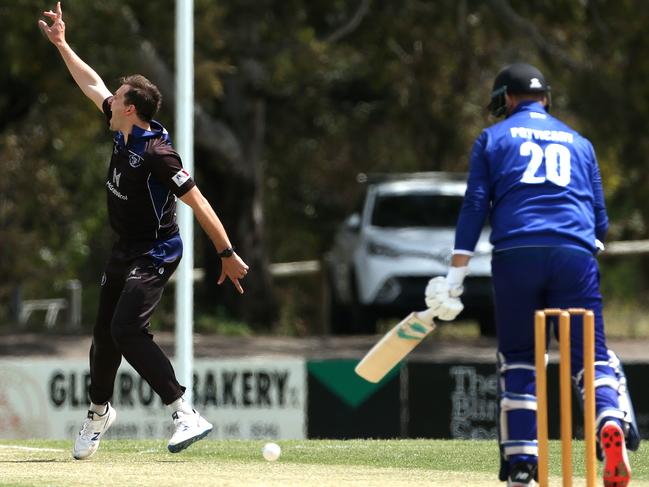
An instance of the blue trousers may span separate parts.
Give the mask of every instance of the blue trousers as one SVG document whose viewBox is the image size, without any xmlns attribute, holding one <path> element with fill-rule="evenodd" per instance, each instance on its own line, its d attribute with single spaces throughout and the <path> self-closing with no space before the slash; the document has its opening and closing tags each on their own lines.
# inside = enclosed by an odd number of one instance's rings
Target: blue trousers
<svg viewBox="0 0 649 487">
<path fill-rule="evenodd" d="M 546 308 L 584 308 L 592 310 L 595 316 L 596 408 L 599 426 L 607 419 L 621 420 L 625 414 L 619 411 L 616 372 L 610 365 L 604 330 L 598 266 L 595 257 L 586 251 L 561 247 L 526 247 L 494 252 L 492 268 L 498 342 L 500 446 L 503 459 L 511 465 L 519 461 L 535 462 L 537 454 L 536 431 L 536 406 L 534 360 L 534 312 Z M 571 324 L 571 369 L 574 382 L 582 391 L 581 374 L 583 367 L 583 333 L 581 317 L 574 317 Z M 553 320 L 555 338 L 558 334 L 556 320 Z"/>
</svg>

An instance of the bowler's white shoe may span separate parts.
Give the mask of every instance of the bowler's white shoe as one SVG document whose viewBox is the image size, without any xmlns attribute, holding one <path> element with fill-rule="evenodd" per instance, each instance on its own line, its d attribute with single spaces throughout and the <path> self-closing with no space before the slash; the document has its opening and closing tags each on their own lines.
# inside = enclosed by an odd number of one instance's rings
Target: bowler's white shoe
<svg viewBox="0 0 649 487">
<path fill-rule="evenodd" d="M 194 410 L 191 414 L 180 410 L 173 413 L 172 416 L 176 429 L 168 444 L 168 450 L 173 453 L 180 452 L 195 442 L 202 439 L 209 434 L 213 427 L 205 418 L 201 417 L 199 413 Z"/>
<path fill-rule="evenodd" d="M 73 457 L 79 460 L 88 458 L 94 454 L 98 448 L 102 436 L 110 427 L 116 419 L 116 411 L 108 402 L 106 412 L 102 415 L 89 410 L 87 416 L 75 441 L 73 448 Z"/>
</svg>

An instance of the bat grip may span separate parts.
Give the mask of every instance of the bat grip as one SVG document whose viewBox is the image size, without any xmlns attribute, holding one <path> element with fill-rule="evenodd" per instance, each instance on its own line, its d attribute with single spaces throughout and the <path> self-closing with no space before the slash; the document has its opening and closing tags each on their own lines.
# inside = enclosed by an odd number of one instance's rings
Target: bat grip
<svg viewBox="0 0 649 487">
<path fill-rule="evenodd" d="M 423 311 L 417 312 L 416 311 L 416 316 L 422 321 L 428 324 L 432 324 L 435 315 L 434 311 L 429 308 Z"/>
</svg>

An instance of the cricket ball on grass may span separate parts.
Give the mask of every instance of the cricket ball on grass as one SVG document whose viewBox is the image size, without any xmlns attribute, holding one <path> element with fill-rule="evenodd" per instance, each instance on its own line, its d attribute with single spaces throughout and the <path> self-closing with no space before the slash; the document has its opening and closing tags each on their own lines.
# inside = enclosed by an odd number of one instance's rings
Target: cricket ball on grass
<svg viewBox="0 0 649 487">
<path fill-rule="evenodd" d="M 262 449 L 262 454 L 264 458 L 268 461 L 275 461 L 279 458 L 281 454 L 281 450 L 280 446 L 275 443 L 270 442 L 265 444 Z"/>
</svg>

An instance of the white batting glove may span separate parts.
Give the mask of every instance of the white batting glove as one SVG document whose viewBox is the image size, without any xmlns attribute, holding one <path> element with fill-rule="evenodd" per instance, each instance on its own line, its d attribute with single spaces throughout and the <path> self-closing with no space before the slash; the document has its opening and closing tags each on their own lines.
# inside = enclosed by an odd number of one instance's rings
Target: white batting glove
<svg viewBox="0 0 649 487">
<path fill-rule="evenodd" d="M 468 267 L 450 267 L 446 277 L 436 277 L 431 279 L 428 284 L 425 291 L 425 300 L 426 304 L 435 314 L 439 319 L 447 321 L 454 320 L 464 308 L 463 304 L 459 298 L 463 292 L 463 281 L 468 272 Z"/>
<path fill-rule="evenodd" d="M 450 293 L 452 297 L 459 297 L 463 292 L 463 282 L 465 278 L 469 273 L 468 266 L 460 267 L 456 267 L 450 266 L 446 278 L 450 289 Z"/>
</svg>

